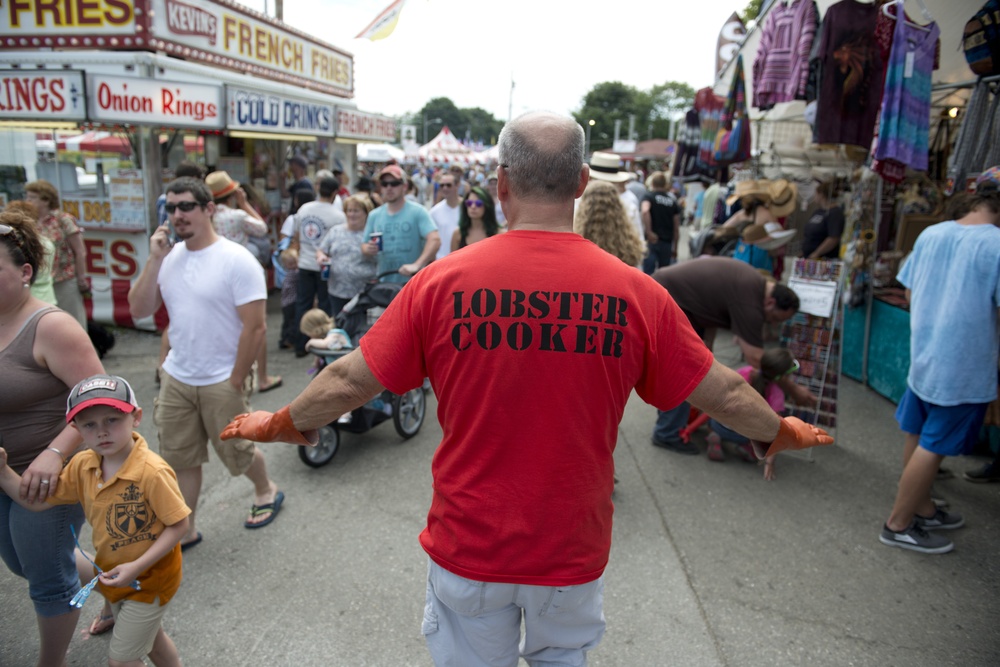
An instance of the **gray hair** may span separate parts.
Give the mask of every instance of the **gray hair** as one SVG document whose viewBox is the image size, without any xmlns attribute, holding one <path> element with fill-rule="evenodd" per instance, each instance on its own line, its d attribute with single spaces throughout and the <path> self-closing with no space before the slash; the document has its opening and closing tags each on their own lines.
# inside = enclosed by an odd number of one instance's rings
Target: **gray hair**
<svg viewBox="0 0 1000 667">
<path fill-rule="evenodd" d="M 582 127 L 572 119 L 546 112 L 528 112 L 507 123 L 501 131 L 498 143 L 499 161 L 507 176 L 511 192 L 520 199 L 572 200 L 576 193 L 584 160 L 584 132 Z"/>
</svg>

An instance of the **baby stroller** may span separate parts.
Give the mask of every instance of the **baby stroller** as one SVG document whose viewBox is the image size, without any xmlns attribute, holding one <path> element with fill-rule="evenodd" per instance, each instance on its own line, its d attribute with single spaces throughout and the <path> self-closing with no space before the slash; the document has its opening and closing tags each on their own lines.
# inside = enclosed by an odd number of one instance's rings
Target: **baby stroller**
<svg viewBox="0 0 1000 667">
<path fill-rule="evenodd" d="M 352 433 L 364 433 L 380 423 L 391 419 L 398 434 L 404 439 L 409 439 L 418 433 L 424 421 L 426 410 L 425 392 L 421 386 L 402 395 L 398 395 L 386 390 L 364 405 L 319 429 L 319 444 L 314 447 L 299 446 L 299 457 L 309 467 L 322 467 L 331 461 L 339 449 L 341 431 Z M 379 282 L 383 277 L 397 273 L 393 271 L 380 274 L 363 288 L 342 310 L 335 318 L 337 327 L 348 333 L 354 347 L 401 289 L 402 284 Z M 321 369 L 328 364 L 349 353 L 353 348 L 326 350 L 311 348 L 310 351 L 322 361 Z"/>
</svg>

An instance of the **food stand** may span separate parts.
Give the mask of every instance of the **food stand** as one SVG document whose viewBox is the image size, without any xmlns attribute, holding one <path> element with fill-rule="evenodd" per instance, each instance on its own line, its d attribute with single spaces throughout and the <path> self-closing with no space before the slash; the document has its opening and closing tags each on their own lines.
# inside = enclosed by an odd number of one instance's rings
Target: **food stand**
<svg viewBox="0 0 1000 667">
<path fill-rule="evenodd" d="M 51 181 L 59 191 L 62 208 L 77 218 L 84 229 L 87 269 L 93 283 L 93 298 L 88 304 L 91 319 L 106 323 L 152 329 L 162 327 L 163 317 L 133 323 L 128 313 L 126 293 L 147 259 L 149 231 L 157 225 L 155 203 L 177 162 L 188 158 L 212 169 L 222 169 L 262 193 L 273 228 L 281 221 L 288 156 L 303 155 L 313 171 L 338 166 L 350 175 L 355 165 L 355 140 L 337 140 L 338 116 L 346 112 L 388 120 L 353 108 L 353 57 L 347 52 L 229 0 L 207 0 L 194 4 L 170 0 L 99 0 L 65 5 L 35 0 L 0 5 L 0 150 L 0 201 L 23 198 L 25 183 L 41 178 Z M 75 143 L 70 133 L 90 136 Z"/>
</svg>

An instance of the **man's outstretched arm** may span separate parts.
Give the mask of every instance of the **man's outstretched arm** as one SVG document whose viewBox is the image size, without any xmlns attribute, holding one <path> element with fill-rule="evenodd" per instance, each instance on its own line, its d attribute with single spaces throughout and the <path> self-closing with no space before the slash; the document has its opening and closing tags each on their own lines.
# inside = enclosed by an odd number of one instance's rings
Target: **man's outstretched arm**
<svg viewBox="0 0 1000 667">
<path fill-rule="evenodd" d="M 315 445 L 318 441 L 317 429 L 338 417 L 362 405 L 384 389 L 371 372 L 359 348 L 326 367 L 291 404 L 274 413 L 259 411 L 238 416 L 221 432 L 222 439 L 242 438 L 258 442 L 286 442 L 299 445 Z"/>
<path fill-rule="evenodd" d="M 777 453 L 786 449 L 802 449 L 815 446 L 833 444 L 833 439 L 823 429 L 807 424 L 794 417 L 781 418 L 755 390 L 736 372 L 715 361 L 708 373 L 687 399 L 690 403 L 726 426 L 750 439 L 759 458 Z"/>
</svg>

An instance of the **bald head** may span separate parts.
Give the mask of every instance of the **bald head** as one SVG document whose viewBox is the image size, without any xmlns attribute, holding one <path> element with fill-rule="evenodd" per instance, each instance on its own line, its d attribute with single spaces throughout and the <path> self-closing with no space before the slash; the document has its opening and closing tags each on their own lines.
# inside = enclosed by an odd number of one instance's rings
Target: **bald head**
<svg viewBox="0 0 1000 667">
<path fill-rule="evenodd" d="M 580 176 L 584 161 L 584 130 L 574 120 L 548 112 L 529 112 L 518 117 L 505 125 L 500 135 L 498 145 L 499 161 L 506 175 L 512 195 L 523 200 L 572 201 L 580 184 Z"/>
</svg>

